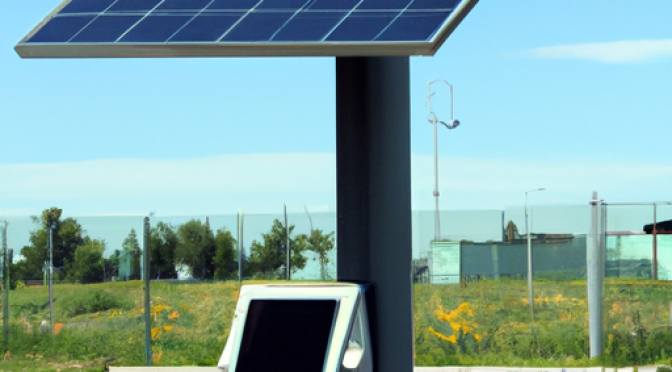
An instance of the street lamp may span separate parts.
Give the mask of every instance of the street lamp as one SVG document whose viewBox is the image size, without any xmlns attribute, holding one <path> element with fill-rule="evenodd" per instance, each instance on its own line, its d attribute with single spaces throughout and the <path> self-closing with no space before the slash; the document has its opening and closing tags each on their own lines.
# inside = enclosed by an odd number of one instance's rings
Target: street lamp
<svg viewBox="0 0 672 372">
<path fill-rule="evenodd" d="M 545 188 L 537 188 L 525 192 L 525 222 L 527 238 L 527 266 L 528 276 L 527 274 L 528 282 L 528 300 L 530 309 L 530 313 L 532 322 L 532 327 L 534 322 L 533 309 L 533 282 L 532 259 L 532 255 L 531 236 L 529 224 L 528 205 L 528 194 L 532 192 L 536 192 L 545 191 Z"/>
<path fill-rule="evenodd" d="M 453 112 L 453 86 L 445 80 L 440 79 L 436 79 L 427 83 L 427 101 L 426 105 L 429 112 L 428 120 L 434 127 L 434 186 L 433 195 L 435 198 L 435 209 L 434 232 L 434 241 L 439 241 L 441 236 L 440 231 L 439 200 L 438 171 L 438 124 L 442 124 L 449 130 L 453 129 L 460 125 L 459 121 L 454 119 Z M 450 118 L 449 122 L 440 121 L 432 109 L 431 99 L 435 92 L 431 92 L 431 85 L 438 82 L 444 83 L 449 86 L 450 94 L 450 99 L 451 105 L 450 110 Z"/>
</svg>

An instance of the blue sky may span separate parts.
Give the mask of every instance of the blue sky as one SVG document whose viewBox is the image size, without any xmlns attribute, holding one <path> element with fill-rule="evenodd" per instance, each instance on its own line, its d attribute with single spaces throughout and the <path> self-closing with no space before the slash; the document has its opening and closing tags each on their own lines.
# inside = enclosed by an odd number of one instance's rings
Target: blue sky
<svg viewBox="0 0 672 372">
<path fill-rule="evenodd" d="M 63 207 L 67 215 L 141 215 L 153 210 L 162 215 L 231 214 L 241 210 L 250 213 L 281 210 L 283 204 L 308 207 L 312 211 L 335 211 L 335 58 L 101 59 L 21 60 L 13 49 L 14 45 L 59 4 L 60 0 L 0 1 L 0 215 L 29 215 L 51 206 Z M 535 204 L 585 204 L 594 189 L 609 201 L 672 201 L 669 126 L 672 122 L 672 29 L 669 25 L 672 2 L 665 0 L 637 2 L 620 0 L 598 1 L 482 1 L 476 6 L 434 57 L 411 57 L 412 208 L 432 209 L 432 128 L 426 118 L 426 82 L 444 78 L 454 86 L 455 115 L 463 126 L 439 133 L 441 204 L 443 209 L 498 209 L 523 204 L 525 190 L 546 186 L 547 191 L 533 195 Z M 440 117 L 450 111 L 448 91 L 439 90 L 431 102 Z"/>
</svg>

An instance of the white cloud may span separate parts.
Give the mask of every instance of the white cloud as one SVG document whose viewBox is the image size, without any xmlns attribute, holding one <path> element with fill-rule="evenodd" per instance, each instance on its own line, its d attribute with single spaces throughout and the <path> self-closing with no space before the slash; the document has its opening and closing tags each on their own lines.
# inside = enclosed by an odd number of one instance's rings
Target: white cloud
<svg viewBox="0 0 672 372">
<path fill-rule="evenodd" d="M 578 59 L 609 63 L 629 63 L 646 61 L 661 57 L 672 56 L 672 39 L 662 39 L 658 40 L 631 40 L 595 43 L 591 43 L 542 47 L 529 50 L 525 53 L 536 58 L 567 59 Z"/>
<path fill-rule="evenodd" d="M 268 209 L 268 203 L 281 206 L 285 202 L 316 204 L 316 208 L 323 210 L 325 203 L 333 205 L 332 199 L 327 196 L 335 189 L 335 171 L 333 154 L 250 154 L 246 155 L 229 155 L 187 160 L 112 159 L 67 163 L 41 164 L 0 165 L 0 173 L 5 181 L 0 184 L 0 199 L 11 203 L 13 209 L 24 209 L 32 205 L 35 213 L 53 204 L 70 210 L 70 214 L 94 213 L 99 214 L 134 214 L 157 210 L 163 213 L 177 214 L 198 211 L 233 213 L 240 208 L 252 210 Z"/>
<path fill-rule="evenodd" d="M 282 210 L 282 204 L 301 211 L 304 204 L 312 211 L 334 211 L 336 199 L 336 167 L 334 154 L 314 153 L 310 154 L 267 154 L 227 155 L 191 160 L 162 160 L 116 159 L 54 164 L 28 164 L 0 165 L 0 174 L 3 180 L 0 184 L 0 215 L 37 214 L 46 207 L 55 206 L 63 208 L 68 215 L 138 215 L 156 211 L 162 215 L 214 214 L 259 213 Z M 524 191 L 543 186 L 548 190 L 534 195 L 535 204 L 586 204 L 594 189 L 609 201 L 660 201 L 672 199 L 667 186 L 672 184 L 672 166 L 665 164 L 625 164 L 602 161 L 569 161 L 543 162 L 524 159 L 484 159 L 461 157 L 441 157 L 439 172 L 442 210 L 498 209 L 524 204 Z M 432 209 L 434 205 L 432 155 L 412 155 L 412 209 Z"/>
</svg>

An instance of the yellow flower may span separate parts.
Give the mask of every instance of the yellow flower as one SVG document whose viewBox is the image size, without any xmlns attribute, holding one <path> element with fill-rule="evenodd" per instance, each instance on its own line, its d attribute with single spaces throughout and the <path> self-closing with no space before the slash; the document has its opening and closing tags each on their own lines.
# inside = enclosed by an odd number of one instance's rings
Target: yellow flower
<svg viewBox="0 0 672 372">
<path fill-rule="evenodd" d="M 180 315 L 179 314 L 177 311 L 173 311 L 173 312 L 168 318 L 171 320 L 175 320 L 173 319 L 179 318 Z"/>
<path fill-rule="evenodd" d="M 151 339 L 152 341 L 156 340 L 161 331 L 161 327 L 153 327 L 151 330 Z"/>
<path fill-rule="evenodd" d="M 175 324 L 173 323 L 169 324 L 171 325 L 167 325 L 163 327 L 164 332 L 168 332 L 169 331 L 173 328 Z"/>
</svg>

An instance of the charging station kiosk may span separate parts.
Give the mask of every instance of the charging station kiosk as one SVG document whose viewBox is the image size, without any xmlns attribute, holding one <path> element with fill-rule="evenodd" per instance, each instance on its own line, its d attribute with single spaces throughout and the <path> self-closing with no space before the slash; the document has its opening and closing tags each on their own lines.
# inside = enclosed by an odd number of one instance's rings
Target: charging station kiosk
<svg viewBox="0 0 672 372">
<path fill-rule="evenodd" d="M 229 372 L 286 371 L 317 372 L 373 372 L 373 361 L 366 302 L 367 285 L 344 283 L 328 284 L 259 284 L 242 286 L 240 292 L 228 339 L 218 364 L 219 369 Z"/>
</svg>

